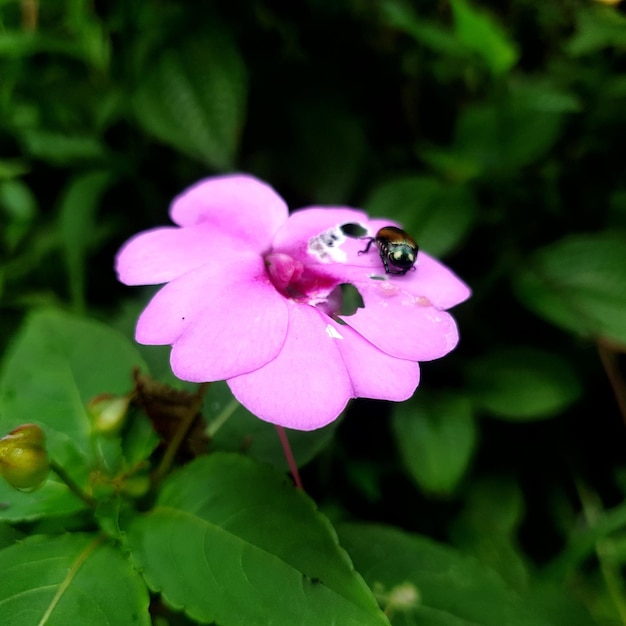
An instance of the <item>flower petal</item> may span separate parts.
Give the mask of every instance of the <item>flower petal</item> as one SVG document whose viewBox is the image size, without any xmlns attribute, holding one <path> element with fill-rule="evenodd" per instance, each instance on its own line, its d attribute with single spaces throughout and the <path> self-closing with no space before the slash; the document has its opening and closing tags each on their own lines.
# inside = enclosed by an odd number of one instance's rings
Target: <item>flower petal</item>
<svg viewBox="0 0 626 626">
<path fill-rule="evenodd" d="M 289 301 L 289 327 L 284 345 L 276 358 L 264 366 L 254 371 L 227 381 L 233 393 L 240 403 L 258 417 L 271 423 L 299 430 L 312 430 L 322 427 L 336 419 L 354 393 L 348 374 L 338 352 L 337 339 L 328 329 L 328 318 L 313 307 Z"/>
<path fill-rule="evenodd" d="M 395 358 L 381 351 L 366 340 L 349 326 L 338 324 L 330 319 L 329 324 L 334 327 L 337 335 L 343 338 L 337 345 L 344 363 L 350 375 L 353 387 L 353 393 L 354 397 L 372 398 L 395 401 L 403 401 L 412 396 L 419 383 L 420 375 L 420 370 L 418 362 Z"/>
<path fill-rule="evenodd" d="M 268 249 L 275 232 L 288 218 L 288 207 L 272 187 L 249 175 L 227 175 L 203 180 L 188 189 L 176 198 L 171 205 L 170 214 L 173 221 L 181 226 L 192 226 L 206 222 L 219 233 L 228 234 L 244 240 L 249 248 L 260 252 Z"/>
<path fill-rule="evenodd" d="M 275 234 L 273 241 L 273 250 L 284 252 L 303 260 L 307 255 L 307 247 L 311 238 L 318 236 L 332 229 L 348 223 L 357 223 L 367 228 L 368 216 L 362 211 L 341 207 L 310 207 L 312 208 L 301 209 L 291 214 L 288 219 Z"/>
<path fill-rule="evenodd" d="M 471 294 L 471 289 L 446 266 L 423 251 L 419 251 L 415 272 L 411 271 L 397 279 L 402 280 L 402 288 L 416 296 L 426 297 L 433 305 L 441 309 L 447 309 L 453 307 L 469 298 Z"/>
<path fill-rule="evenodd" d="M 242 243 L 234 239 L 225 237 L 206 224 L 188 228 L 164 227 L 146 231 L 135 236 L 125 243 L 116 256 L 115 265 L 119 280 L 128 285 L 161 284 L 172 280 L 201 265 L 214 264 L 222 265 L 232 257 L 232 251 L 242 247 Z"/>
<path fill-rule="evenodd" d="M 386 283 L 391 291 L 393 285 L 410 294 L 443 310 L 450 308 L 466 300 L 471 294 L 470 288 L 447 267 L 423 251 L 419 252 L 415 270 L 410 270 L 404 275 L 386 274 L 377 250 L 373 246 L 369 253 L 362 255 L 356 260 L 352 257 L 347 265 L 336 264 L 327 266 L 326 273 L 332 276 L 339 282 L 357 285 L 362 284 L 375 284 Z"/>
<path fill-rule="evenodd" d="M 171 363 L 174 373 L 183 380 L 201 382 L 225 379 L 256 369 L 274 358 L 281 349 L 288 326 L 287 301 L 278 294 L 266 275 L 263 260 L 251 252 L 240 259 L 236 275 L 231 275 L 224 267 L 206 266 L 194 270 L 163 287 L 154 297 L 140 316 L 136 332 L 136 341 L 146 344 L 173 344 Z"/>
<path fill-rule="evenodd" d="M 416 297 L 399 286 L 397 282 L 383 280 L 373 281 L 354 283 L 364 301 L 364 308 L 358 308 L 354 315 L 341 317 L 346 323 L 381 350 L 394 357 L 416 361 L 427 361 L 442 357 L 453 349 L 458 341 L 458 331 L 454 319 L 447 313 L 432 306 L 426 298 Z"/>
</svg>

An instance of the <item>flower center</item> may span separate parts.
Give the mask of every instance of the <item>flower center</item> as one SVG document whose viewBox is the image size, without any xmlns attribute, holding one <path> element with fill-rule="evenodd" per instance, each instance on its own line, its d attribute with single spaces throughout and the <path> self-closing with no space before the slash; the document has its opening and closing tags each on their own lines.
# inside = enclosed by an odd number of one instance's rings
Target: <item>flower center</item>
<svg viewBox="0 0 626 626">
<path fill-rule="evenodd" d="M 332 293 L 339 283 L 336 279 L 320 272 L 317 268 L 307 266 L 299 260 L 285 253 L 273 252 L 265 255 L 265 262 L 268 276 L 275 287 L 282 295 L 295 301 L 317 306 L 322 304 L 325 309 L 329 304 L 334 313 L 336 306 L 335 299 Z"/>
</svg>

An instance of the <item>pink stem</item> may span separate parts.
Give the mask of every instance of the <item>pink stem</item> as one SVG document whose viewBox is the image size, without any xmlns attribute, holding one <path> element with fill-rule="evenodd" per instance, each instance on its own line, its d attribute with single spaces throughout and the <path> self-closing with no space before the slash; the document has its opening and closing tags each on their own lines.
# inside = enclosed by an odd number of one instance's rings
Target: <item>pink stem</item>
<svg viewBox="0 0 626 626">
<path fill-rule="evenodd" d="M 277 430 L 291 474 L 297 489 L 303 489 L 303 485 L 299 473 L 288 439 L 287 435 L 283 427 L 279 426 L 275 426 Z"/>
</svg>

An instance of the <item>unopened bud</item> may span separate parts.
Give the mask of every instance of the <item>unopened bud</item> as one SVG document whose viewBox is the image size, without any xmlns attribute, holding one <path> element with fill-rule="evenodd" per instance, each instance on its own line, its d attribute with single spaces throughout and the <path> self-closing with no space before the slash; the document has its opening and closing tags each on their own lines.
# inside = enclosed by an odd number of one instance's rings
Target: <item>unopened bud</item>
<svg viewBox="0 0 626 626">
<path fill-rule="evenodd" d="M 102 394 L 95 397 L 89 402 L 87 407 L 92 420 L 95 432 L 105 435 L 116 435 L 124 425 L 130 402 L 130 395 L 119 396 L 110 394 Z"/>
<path fill-rule="evenodd" d="M 49 460 L 45 444 L 45 435 L 42 429 L 34 424 L 24 424 L 0 439 L 0 475 L 14 488 L 25 491 L 32 491 L 41 486 L 45 480 L 49 471 Z"/>
</svg>

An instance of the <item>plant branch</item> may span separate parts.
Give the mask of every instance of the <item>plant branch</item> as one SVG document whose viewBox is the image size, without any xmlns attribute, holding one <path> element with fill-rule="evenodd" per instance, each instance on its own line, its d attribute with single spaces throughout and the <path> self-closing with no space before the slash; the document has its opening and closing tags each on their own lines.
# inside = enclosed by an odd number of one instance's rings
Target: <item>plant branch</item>
<svg viewBox="0 0 626 626">
<path fill-rule="evenodd" d="M 50 460 L 50 468 L 73 493 L 88 506 L 91 508 L 95 508 L 97 504 L 96 500 L 82 490 L 62 467 L 53 460 Z"/>
<path fill-rule="evenodd" d="M 153 478 L 155 483 L 160 481 L 170 470 L 175 458 L 199 411 L 209 384 L 210 383 L 202 383 L 196 393 L 194 402 L 189 406 L 187 411 L 179 423 L 176 431 L 168 444 L 167 448 L 159 466 L 156 471 Z"/>
</svg>

